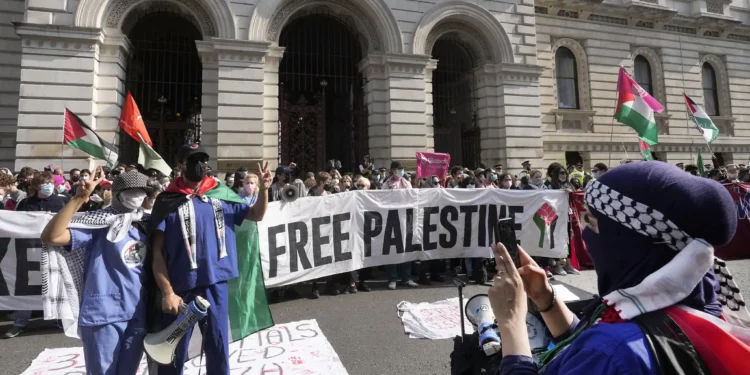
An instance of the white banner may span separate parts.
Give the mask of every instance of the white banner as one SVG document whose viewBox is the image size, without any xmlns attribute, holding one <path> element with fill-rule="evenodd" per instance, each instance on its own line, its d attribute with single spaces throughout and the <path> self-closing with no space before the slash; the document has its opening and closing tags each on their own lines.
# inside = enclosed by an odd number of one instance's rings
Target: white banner
<svg viewBox="0 0 750 375">
<path fill-rule="evenodd" d="M 321 197 L 302 198 L 292 203 L 271 202 L 263 221 L 258 225 L 262 266 L 267 287 L 283 286 L 369 267 L 419 260 L 492 256 L 489 247 L 493 240 L 493 226 L 497 219 L 515 215 L 517 240 L 530 255 L 560 258 L 567 256 L 568 240 L 568 193 L 561 191 L 528 191 L 489 189 L 470 190 L 458 189 L 410 189 L 410 190 L 351 192 Z M 53 215 L 47 213 L 0 211 L 0 310 L 41 310 L 41 232 Z"/>
<path fill-rule="evenodd" d="M 568 251 L 568 193 L 564 191 L 531 191 L 488 189 L 469 190 L 461 189 L 409 189 L 407 190 L 351 192 L 321 197 L 306 197 L 290 203 L 273 203 L 269 207 L 264 220 L 259 226 L 261 257 L 267 287 L 282 286 L 365 268 L 417 260 L 476 257 L 490 257 L 494 225 L 497 219 L 514 215 L 517 240 L 530 255 L 558 258 L 564 258 Z"/>
<path fill-rule="evenodd" d="M 0 310 L 42 310 L 41 290 L 41 252 L 42 244 L 39 238 L 47 222 L 52 218 L 52 214 L 31 212 L 19 212 L 0 210 Z"/>
<path fill-rule="evenodd" d="M 416 304 L 404 301 L 398 304 L 397 308 L 401 317 L 405 332 L 412 338 L 437 340 L 452 338 L 461 334 L 461 313 L 459 307 L 459 298 L 455 297 L 431 303 L 425 302 Z M 465 332 L 471 333 L 474 329 L 468 319 L 464 319 L 463 323 Z"/>
<path fill-rule="evenodd" d="M 229 347 L 229 365 L 231 373 L 252 375 L 275 374 L 338 375 L 348 374 L 334 349 L 323 334 L 315 319 L 277 325 L 249 336 L 241 341 L 231 343 Z M 31 365 L 22 375 L 59 375 L 86 374 L 86 369 L 82 347 L 46 349 L 33 361 Z M 205 358 L 195 358 L 184 365 L 184 375 L 207 374 Z M 145 354 L 136 375 L 148 375 Z"/>
</svg>

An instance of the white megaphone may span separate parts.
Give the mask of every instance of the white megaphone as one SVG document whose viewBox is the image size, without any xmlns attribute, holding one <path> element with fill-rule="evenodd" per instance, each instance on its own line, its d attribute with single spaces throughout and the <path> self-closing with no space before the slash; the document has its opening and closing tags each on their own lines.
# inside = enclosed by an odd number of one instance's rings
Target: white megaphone
<svg viewBox="0 0 750 375">
<path fill-rule="evenodd" d="M 501 351 L 501 343 L 500 338 L 496 331 L 496 325 L 494 313 L 492 311 L 489 298 L 487 294 L 477 294 L 467 301 L 465 310 L 467 318 L 475 328 L 479 335 L 479 347 L 484 351 L 487 356 L 493 355 Z"/>
<path fill-rule="evenodd" d="M 152 360 L 160 364 L 171 364 L 173 361 L 175 349 L 180 340 L 188 330 L 191 327 L 207 315 L 207 311 L 210 306 L 209 302 L 198 295 L 189 305 L 183 304 L 181 307 L 181 313 L 173 323 L 168 327 L 159 332 L 146 335 L 144 342 L 144 350 Z"/>
</svg>

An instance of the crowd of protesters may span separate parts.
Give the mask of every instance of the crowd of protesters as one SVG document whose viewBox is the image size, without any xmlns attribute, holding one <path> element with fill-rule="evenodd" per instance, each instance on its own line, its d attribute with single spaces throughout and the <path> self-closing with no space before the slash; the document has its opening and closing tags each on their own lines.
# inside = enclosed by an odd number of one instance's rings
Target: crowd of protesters
<svg viewBox="0 0 750 375">
<path fill-rule="evenodd" d="M 452 166 L 444 179 L 437 176 L 418 178 L 415 173 L 408 173 L 401 161 L 391 161 L 389 168 L 377 167 L 368 155 L 355 171 L 342 171 L 341 162 L 330 160 L 325 171 L 311 172 L 300 171 L 294 163 L 277 168 L 273 182 L 268 192 L 269 201 L 280 201 L 287 186 L 293 186 L 296 197 L 314 197 L 358 190 L 385 190 L 423 188 L 473 189 L 491 188 L 517 190 L 557 190 L 578 191 L 583 189 L 590 180 L 599 178 L 608 171 L 608 166 L 602 163 L 595 164 L 590 171 L 584 171 L 581 163 L 564 166 L 560 163 L 552 163 L 545 169 L 532 167 L 529 161 L 522 162 L 522 171 L 517 174 L 507 172 L 500 163 L 490 167 L 480 163 L 479 168 L 471 169 L 460 166 Z M 95 178 L 89 169 L 71 169 L 66 176 L 62 168 L 49 164 L 42 172 L 26 166 L 16 174 L 7 169 L 0 169 L 0 208 L 7 210 L 57 212 L 75 195 L 78 182 Z M 383 266 L 390 290 L 396 289 L 398 285 L 415 288 L 422 284 L 444 281 L 444 275 L 464 273 L 474 282 L 483 283 L 490 280 L 486 262 L 481 259 L 451 259 Z M 104 178 L 79 212 L 91 211 L 109 207 L 112 203 L 112 181 L 121 173 L 137 169 L 148 176 L 151 189 L 142 207 L 149 213 L 159 193 L 164 191 L 173 179 L 179 176 L 179 170 L 174 170 L 170 177 L 153 170 L 145 171 L 140 166 L 121 164 L 114 168 L 103 167 Z M 373 269 L 364 269 L 343 275 L 336 275 L 312 282 L 311 298 L 320 298 L 319 283 L 325 283 L 324 293 L 332 295 L 370 291 L 367 281 L 372 278 Z M 714 165 L 706 164 L 701 169 L 698 165 L 678 163 L 678 167 L 689 173 L 712 179 L 722 183 L 737 182 L 750 183 L 750 173 L 744 163 L 719 166 L 714 159 Z M 251 207 L 258 199 L 259 176 L 245 168 L 241 168 L 226 174 L 224 182 Z M 579 273 L 571 264 L 565 259 L 536 258 L 538 264 L 543 267 L 549 278 Z M 23 332 L 30 321 L 31 311 L 15 311 L 14 326 L 6 332 L 5 337 L 12 338 Z M 272 301 L 300 295 L 294 285 L 269 291 Z M 219 180 L 217 174 L 209 169 L 208 175 Z"/>
</svg>

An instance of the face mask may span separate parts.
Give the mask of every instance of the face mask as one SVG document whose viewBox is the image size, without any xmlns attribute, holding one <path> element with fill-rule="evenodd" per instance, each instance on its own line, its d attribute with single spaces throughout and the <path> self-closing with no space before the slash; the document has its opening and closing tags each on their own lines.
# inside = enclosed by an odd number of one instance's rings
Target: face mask
<svg viewBox="0 0 750 375">
<path fill-rule="evenodd" d="M 396 175 L 401 178 L 402 177 L 404 176 L 404 170 L 402 169 L 397 169 L 396 171 Z"/>
<path fill-rule="evenodd" d="M 595 179 L 599 179 L 601 175 L 602 174 L 598 171 L 595 171 L 593 175 Z"/>
<path fill-rule="evenodd" d="M 510 189 L 511 185 L 511 181 L 503 181 L 501 185 L 502 188 L 505 189 Z"/>
<path fill-rule="evenodd" d="M 254 192 L 256 187 L 255 183 L 247 183 L 249 184 L 245 184 L 244 187 L 245 190 L 248 195 L 253 195 Z"/>
<path fill-rule="evenodd" d="M 120 204 L 125 208 L 132 211 L 137 209 L 141 207 L 146 197 L 146 193 L 142 190 L 138 189 L 132 189 L 130 190 L 126 190 L 119 193 L 117 198 Z"/>
<path fill-rule="evenodd" d="M 471 189 L 475 188 L 475 185 L 471 184 L 469 184 L 465 187 L 467 187 L 467 189 Z"/>
<path fill-rule="evenodd" d="M 96 203 L 100 203 L 104 200 L 99 196 L 100 195 L 94 194 L 90 196 L 90 200 Z"/>
<path fill-rule="evenodd" d="M 59 194 L 61 194 L 65 192 L 65 185 L 58 185 L 56 190 L 57 190 L 58 195 Z"/>
<path fill-rule="evenodd" d="M 71 182 L 78 182 L 80 178 L 80 176 L 73 175 L 75 176 L 71 176 Z"/>
<path fill-rule="evenodd" d="M 494 183 L 495 182 L 498 180 L 498 175 L 494 173 L 492 174 L 491 175 L 491 179 Z"/>
<path fill-rule="evenodd" d="M 87 181 L 89 178 L 89 176 L 85 175 L 83 176 L 81 176 L 80 179 L 84 181 Z"/>
<path fill-rule="evenodd" d="M 736 173 L 730 174 L 728 172 L 727 177 L 728 179 L 733 180 L 737 179 L 737 175 Z"/>
<path fill-rule="evenodd" d="M 537 186 L 541 185 L 542 183 L 542 179 L 540 178 L 532 178 L 532 184 L 536 185 Z"/>
<path fill-rule="evenodd" d="M 54 184 L 52 183 L 42 184 L 39 190 L 41 194 L 45 196 L 49 196 L 53 194 L 54 190 Z"/>
<path fill-rule="evenodd" d="M 205 177 L 207 173 L 207 163 L 199 161 L 194 159 L 189 161 L 186 166 L 184 171 L 184 175 L 189 181 L 198 182 L 202 181 Z"/>
</svg>

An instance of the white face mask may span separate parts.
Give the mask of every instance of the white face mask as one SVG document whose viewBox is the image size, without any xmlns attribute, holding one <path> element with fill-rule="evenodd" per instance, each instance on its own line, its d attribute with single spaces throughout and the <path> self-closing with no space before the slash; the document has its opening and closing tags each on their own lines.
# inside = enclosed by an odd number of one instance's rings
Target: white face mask
<svg viewBox="0 0 750 375">
<path fill-rule="evenodd" d="M 99 203 L 103 201 L 103 199 L 97 194 L 93 194 L 90 196 L 90 200 L 96 203 Z"/>
<path fill-rule="evenodd" d="M 401 177 L 405 176 L 404 175 L 404 170 L 402 169 L 397 169 L 396 172 L 396 176 Z"/>
<path fill-rule="evenodd" d="M 135 210 L 142 206 L 147 194 L 143 190 L 137 189 L 129 189 L 131 190 L 126 190 L 119 193 L 117 198 L 120 204 L 125 208 L 129 210 Z"/>
<path fill-rule="evenodd" d="M 85 181 L 89 179 L 89 176 L 88 175 L 84 175 L 79 178 L 84 181 Z"/>
<path fill-rule="evenodd" d="M 728 172 L 727 177 L 729 180 L 733 180 L 737 179 L 738 174 L 734 173 L 729 174 Z"/>
</svg>

